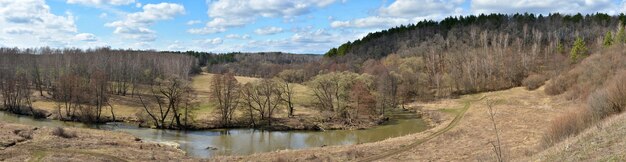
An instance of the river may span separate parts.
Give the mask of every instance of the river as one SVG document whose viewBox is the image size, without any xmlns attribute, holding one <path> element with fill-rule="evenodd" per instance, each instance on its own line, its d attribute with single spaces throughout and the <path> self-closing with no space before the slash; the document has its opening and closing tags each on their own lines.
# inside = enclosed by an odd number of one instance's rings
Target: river
<svg viewBox="0 0 626 162">
<path fill-rule="evenodd" d="M 194 157 L 207 158 L 216 155 L 243 155 L 287 149 L 299 149 L 315 147 L 338 145 L 348 145 L 380 141 L 386 139 L 405 135 L 420 132 L 428 128 L 425 122 L 416 116 L 404 114 L 396 115 L 390 121 L 383 125 L 368 129 L 362 130 L 340 130 L 318 131 L 268 131 L 252 129 L 221 129 L 194 131 L 162 130 L 143 128 L 124 123 L 111 123 L 95 125 L 90 125 L 74 122 L 68 122 L 46 119 L 36 119 L 26 116 L 20 116 L 0 111 L 0 120 L 5 122 L 37 126 L 56 127 L 73 127 L 99 129 L 124 132 L 129 133 L 146 141 L 159 142 L 174 142 L 179 144 L 181 149 L 187 152 L 187 154 Z"/>
</svg>

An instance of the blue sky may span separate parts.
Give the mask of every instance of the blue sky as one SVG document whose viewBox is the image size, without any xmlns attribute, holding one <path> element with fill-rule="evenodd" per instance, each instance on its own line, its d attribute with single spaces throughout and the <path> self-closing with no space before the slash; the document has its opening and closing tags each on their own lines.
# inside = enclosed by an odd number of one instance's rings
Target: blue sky
<svg viewBox="0 0 626 162">
<path fill-rule="evenodd" d="M 212 52 L 229 52 L 280 51 L 298 53 L 322 53 L 345 42 L 359 38 L 371 32 L 403 24 L 413 23 L 425 19 L 439 20 L 448 16 L 488 13 L 508 13 L 527 12 L 545 14 L 552 12 L 569 13 L 591 13 L 600 12 L 616 14 L 626 11 L 624 0 L 525 0 L 513 1 L 491 0 L 0 0 L 0 46 L 11 47 L 33 47 L 48 46 L 58 48 L 69 47 L 88 48 L 101 47 L 166 50 L 192 50 Z"/>
</svg>

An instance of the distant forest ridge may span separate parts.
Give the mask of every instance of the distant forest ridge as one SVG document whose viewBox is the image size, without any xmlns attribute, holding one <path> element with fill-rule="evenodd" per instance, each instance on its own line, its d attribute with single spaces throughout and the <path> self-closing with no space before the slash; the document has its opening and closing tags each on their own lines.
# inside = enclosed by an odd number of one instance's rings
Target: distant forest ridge
<svg viewBox="0 0 626 162">
<path fill-rule="evenodd" d="M 148 53 L 175 54 L 191 56 L 195 57 L 197 60 L 197 65 L 194 66 L 192 73 L 196 73 L 200 72 L 200 67 L 209 67 L 209 72 L 223 73 L 228 71 L 232 71 L 238 74 L 238 70 L 227 70 L 221 66 L 235 66 L 241 63 L 250 65 L 250 69 L 260 68 L 261 70 L 263 65 L 284 66 L 300 65 L 301 64 L 318 61 L 322 58 L 322 55 L 316 54 L 299 54 L 279 52 L 236 52 L 220 53 L 197 51 L 166 51 L 144 50 L 122 49 L 112 49 L 109 47 L 104 47 L 84 49 L 76 48 L 53 48 L 49 47 L 29 48 L 19 48 L 15 47 L 11 48 L 5 47 L 1 47 L 0 51 L 6 51 L 6 53 L 21 54 L 50 55 L 48 54 L 67 54 L 88 53 L 90 54 L 97 53 L 125 54 L 130 53 Z M 258 76 L 249 72 L 246 74 L 241 74 L 239 75 Z"/>
<path fill-rule="evenodd" d="M 431 20 L 424 20 L 414 24 L 402 25 L 385 30 L 371 33 L 360 39 L 347 42 L 335 48 L 331 49 L 323 55 L 329 57 L 352 55 L 359 55 L 361 59 L 377 58 L 381 58 L 390 54 L 400 52 L 406 51 L 407 47 L 413 47 L 429 40 L 436 36 L 440 36 L 446 38 L 450 38 L 449 34 L 454 34 L 454 37 L 459 37 L 460 32 L 466 31 L 470 28 L 481 30 L 502 32 L 514 35 L 522 35 L 523 28 L 531 28 L 545 33 L 552 32 L 556 33 L 560 40 L 567 42 L 568 32 L 579 32 L 579 30 L 590 30 L 586 27 L 602 26 L 600 27 L 613 27 L 617 28 L 618 24 L 622 26 L 626 25 L 626 15 L 623 13 L 613 16 L 603 13 L 588 14 L 584 15 L 580 13 L 571 15 L 553 13 L 546 16 L 541 14 L 538 15 L 530 13 L 519 14 L 502 14 L 494 13 L 492 14 L 486 14 L 463 16 L 450 16 L 438 22 Z M 584 37 L 588 37 L 584 33 L 580 33 Z M 586 41 L 592 41 L 590 38 Z M 601 35 L 605 33 L 597 33 Z"/>
</svg>

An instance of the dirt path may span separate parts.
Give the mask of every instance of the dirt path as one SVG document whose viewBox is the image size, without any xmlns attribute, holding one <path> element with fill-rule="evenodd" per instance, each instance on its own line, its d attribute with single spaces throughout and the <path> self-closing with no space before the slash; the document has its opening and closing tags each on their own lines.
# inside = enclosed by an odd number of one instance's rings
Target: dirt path
<svg viewBox="0 0 626 162">
<path fill-rule="evenodd" d="M 485 98 L 487 96 L 483 96 L 478 99 L 472 100 L 467 100 L 462 109 L 448 125 L 442 129 L 437 131 L 430 135 L 415 141 L 409 145 L 392 150 L 386 152 L 382 154 L 372 155 L 374 156 L 365 157 L 364 159 L 360 159 L 357 161 L 375 161 L 384 159 L 411 149 L 440 135 L 450 130 L 458 125 L 463 117 L 465 116 L 465 114 L 470 107 L 472 102 L 480 101 L 481 100 Z"/>
</svg>

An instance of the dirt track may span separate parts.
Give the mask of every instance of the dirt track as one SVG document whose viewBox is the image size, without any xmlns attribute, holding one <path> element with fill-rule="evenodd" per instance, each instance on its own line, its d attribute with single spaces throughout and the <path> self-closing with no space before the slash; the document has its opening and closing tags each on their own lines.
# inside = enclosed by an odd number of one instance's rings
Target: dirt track
<svg viewBox="0 0 626 162">
<path fill-rule="evenodd" d="M 429 140 L 441 135 L 446 132 L 457 126 L 471 105 L 471 102 L 476 102 L 474 101 L 466 101 L 465 105 L 461 111 L 447 126 L 442 129 L 437 131 L 430 135 L 424 138 L 419 139 L 409 145 L 405 147 L 403 147 L 393 150 L 391 150 L 382 154 L 378 154 L 373 156 L 367 157 L 363 159 L 359 159 L 358 161 L 375 161 L 387 158 L 388 157 L 392 156 L 411 149 L 418 146 L 423 143 L 429 141 Z M 485 96 L 484 96 L 479 99 L 475 101 L 479 101 L 485 98 Z"/>
</svg>

